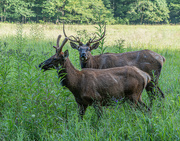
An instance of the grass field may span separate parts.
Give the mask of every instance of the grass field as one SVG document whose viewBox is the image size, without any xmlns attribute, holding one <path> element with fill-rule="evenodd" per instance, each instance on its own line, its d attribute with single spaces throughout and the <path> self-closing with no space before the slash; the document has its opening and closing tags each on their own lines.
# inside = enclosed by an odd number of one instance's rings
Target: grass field
<svg viewBox="0 0 180 141">
<path fill-rule="evenodd" d="M 101 141 L 111 141 L 128 140 L 133 141 L 137 140 L 148 141 L 152 140 L 157 141 L 163 140 L 166 141 L 180 141 L 180 67 L 179 63 L 180 59 L 180 26 L 160 25 L 156 26 L 142 25 L 133 26 L 121 25 L 117 25 L 107 26 L 107 35 L 105 41 L 105 46 L 109 46 L 106 51 L 111 52 L 117 52 L 118 48 L 118 40 L 125 40 L 124 48 L 119 51 L 124 52 L 145 49 L 149 49 L 162 55 L 167 59 L 163 67 L 159 82 L 161 88 L 165 94 L 165 99 L 157 98 L 154 102 L 151 113 L 144 113 L 133 109 L 127 104 L 112 106 L 103 109 L 104 114 L 100 121 L 97 121 L 97 117 L 93 108 L 89 106 L 83 121 L 78 121 L 78 117 L 77 106 L 73 96 L 67 89 L 63 89 L 60 85 L 56 71 L 54 70 L 43 72 L 35 68 L 38 64 L 52 56 L 55 52 L 53 45 L 56 45 L 56 39 L 59 34 L 63 34 L 62 29 L 62 25 L 44 25 L 32 24 L 28 25 L 12 24 L 8 24 L 0 23 L 0 113 L 0 140 L 19 140 L 17 141 L 26 140 L 55 140 L 90 141 L 94 140 Z M 66 31 L 68 35 L 82 33 L 92 33 L 96 31 L 93 25 L 66 25 Z M 70 54 L 70 59 L 76 68 L 80 70 L 78 52 L 70 47 L 68 42 L 63 50 L 69 49 Z M 149 100 L 145 90 L 142 95 L 143 101 L 149 105 Z M 93 51 L 93 54 L 98 54 L 98 49 Z"/>
</svg>

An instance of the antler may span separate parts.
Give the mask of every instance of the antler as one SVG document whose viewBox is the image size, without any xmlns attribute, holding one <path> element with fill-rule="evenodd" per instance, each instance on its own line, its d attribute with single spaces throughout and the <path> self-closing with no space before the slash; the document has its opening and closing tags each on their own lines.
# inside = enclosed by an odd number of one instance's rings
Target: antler
<svg viewBox="0 0 180 141">
<path fill-rule="evenodd" d="M 66 43 L 68 41 L 68 37 L 65 37 L 65 38 L 62 43 L 60 47 L 59 48 L 58 52 L 56 53 L 60 53 L 61 52 L 63 47 Z"/>
<path fill-rule="evenodd" d="M 56 46 L 52 46 L 57 49 L 58 47 L 59 49 L 59 43 L 61 36 L 60 34 L 57 39 L 57 45 Z"/>
<path fill-rule="evenodd" d="M 59 48 L 59 43 L 61 36 L 60 34 L 57 39 L 57 46 L 52 46 L 57 49 L 57 53 L 60 53 L 61 52 L 63 47 L 68 40 L 68 36 L 67 38 L 66 36 L 62 43 L 60 47 Z"/>
<path fill-rule="evenodd" d="M 69 36 L 69 40 L 73 42 L 76 42 L 80 44 L 81 42 L 78 36 L 77 38 L 72 35 L 70 36 Z M 67 37 L 66 32 L 65 34 L 64 22 L 63 23 L 63 32 L 65 37 Z M 70 37 L 75 38 L 73 39 L 75 40 L 71 39 L 70 38 Z"/>
<path fill-rule="evenodd" d="M 91 37 L 90 39 L 87 43 L 87 44 L 91 44 L 92 43 L 97 42 L 104 38 L 106 30 L 106 25 L 105 23 L 104 32 L 104 33 L 102 37 L 94 41 L 94 40 L 96 37 L 95 35 L 92 40 Z"/>
</svg>

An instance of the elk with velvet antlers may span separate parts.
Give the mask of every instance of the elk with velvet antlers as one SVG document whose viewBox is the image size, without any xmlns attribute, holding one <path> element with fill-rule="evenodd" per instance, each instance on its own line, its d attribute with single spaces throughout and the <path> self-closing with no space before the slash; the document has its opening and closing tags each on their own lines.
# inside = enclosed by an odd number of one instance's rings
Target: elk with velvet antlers
<svg viewBox="0 0 180 141">
<path fill-rule="evenodd" d="M 62 49 L 68 39 L 67 36 L 64 40 L 61 46 L 59 48 L 59 41 L 61 37 L 59 34 L 57 41 L 57 46 L 55 47 L 56 51 L 55 55 L 40 64 L 39 67 L 45 71 L 54 68 L 58 70 L 58 76 L 60 77 L 65 74 L 66 74 L 61 81 L 62 85 L 68 88 L 73 94 L 78 105 L 79 109 L 79 113 L 82 119 L 87 107 L 93 105 L 97 112 L 99 118 L 102 112 L 101 106 L 107 106 L 113 99 L 119 100 L 123 99 L 132 101 L 136 106 L 141 107 L 145 107 L 148 111 L 150 110 L 141 99 L 141 95 L 143 90 L 146 86 L 151 80 L 150 76 L 145 72 L 142 71 L 136 67 L 132 66 L 128 66 L 120 67 L 105 69 L 83 69 L 80 71 L 74 68 L 68 57 L 69 54 L 67 49 L 63 54 Z"/>
<path fill-rule="evenodd" d="M 107 53 L 94 56 L 92 56 L 91 52 L 93 49 L 97 49 L 99 45 L 99 41 L 104 38 L 106 30 L 106 26 L 104 26 L 104 34 L 99 39 L 95 40 L 96 36 L 95 36 L 91 39 L 85 44 L 82 43 L 78 37 L 77 38 L 71 35 L 69 41 L 70 39 L 70 44 L 73 49 L 77 49 L 79 51 L 79 55 L 81 67 L 82 68 L 107 69 L 108 68 L 127 66 L 134 66 L 147 73 L 151 76 L 151 81 L 147 84 L 146 89 L 147 92 L 150 99 L 150 104 L 152 107 L 152 101 L 155 97 L 156 93 L 154 92 L 159 92 L 164 99 L 164 94 L 158 85 L 158 81 L 163 65 L 164 61 L 165 63 L 165 58 L 157 53 L 149 50 L 145 50 L 137 51 L 122 53 Z M 67 36 L 65 32 L 64 25 L 64 23 L 63 26 L 63 31 L 66 38 Z M 77 43 L 79 44 L 74 44 Z"/>
</svg>

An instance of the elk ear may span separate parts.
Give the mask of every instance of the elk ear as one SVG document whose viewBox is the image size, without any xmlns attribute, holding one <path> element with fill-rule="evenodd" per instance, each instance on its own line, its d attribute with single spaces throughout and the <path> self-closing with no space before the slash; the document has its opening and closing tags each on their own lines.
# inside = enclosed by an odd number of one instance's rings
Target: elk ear
<svg viewBox="0 0 180 141">
<path fill-rule="evenodd" d="M 68 50 L 67 49 L 64 53 L 64 59 L 66 60 L 68 58 L 69 54 Z"/>
<path fill-rule="evenodd" d="M 74 49 L 78 49 L 79 46 L 76 44 L 72 42 L 70 42 L 71 47 Z"/>
<path fill-rule="evenodd" d="M 99 42 L 98 42 L 94 44 L 90 47 L 91 50 L 96 49 L 98 48 L 99 44 Z"/>
</svg>

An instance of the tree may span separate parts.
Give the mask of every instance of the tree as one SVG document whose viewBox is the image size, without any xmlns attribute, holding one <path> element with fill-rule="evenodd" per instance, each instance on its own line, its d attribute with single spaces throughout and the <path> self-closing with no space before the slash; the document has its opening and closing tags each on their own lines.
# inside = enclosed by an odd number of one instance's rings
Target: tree
<svg viewBox="0 0 180 141">
<path fill-rule="evenodd" d="M 28 7 L 31 7 L 31 3 L 26 2 L 23 0 L 4 0 L 0 3 L 2 3 L 1 10 L 1 21 L 3 21 L 3 17 L 4 17 L 4 21 L 8 20 L 7 19 L 11 21 L 20 21 L 24 22 L 27 17 L 31 17 L 35 16 L 34 12 Z"/>
<path fill-rule="evenodd" d="M 67 4 L 67 0 L 61 0 L 63 1 L 55 0 L 47 0 L 43 2 L 43 6 L 42 13 L 46 19 L 51 20 L 55 19 L 56 17 L 56 20 L 61 17 L 61 20 L 63 16 L 64 18 L 64 13 L 65 5 Z"/>
<path fill-rule="evenodd" d="M 116 23 L 127 24 L 131 23 L 136 24 L 141 24 L 145 23 L 149 24 L 158 23 L 168 23 L 168 21 L 175 23 L 180 23 L 180 0 L 37 0 L 0 0 L 0 22 L 7 21 L 11 22 L 13 21 L 24 22 L 31 21 L 40 22 L 40 21 L 57 23 L 65 20 L 65 21 L 73 23 L 97 23 L 97 21 L 104 22 L 108 24 L 112 24 Z"/>
<path fill-rule="evenodd" d="M 0 7 L 1 15 L 1 19 L 2 23 L 4 20 L 5 22 L 9 14 L 8 12 L 9 6 L 8 0 L 3 0 L 1 1 L 0 2 Z"/>
<path fill-rule="evenodd" d="M 19 18 L 23 19 L 20 21 L 25 22 L 26 22 L 26 18 L 30 17 L 34 17 L 35 15 L 35 13 L 28 7 L 32 7 L 31 6 L 32 3 L 26 2 L 23 0 L 9 0 L 9 1 L 11 5 L 10 9 L 8 10 L 10 10 L 12 14 L 11 14 L 10 18 L 15 18 L 19 20 L 21 19 Z"/>
<path fill-rule="evenodd" d="M 169 6 L 170 10 L 170 18 L 173 23 L 180 23 L 180 4 L 175 4 L 171 3 Z"/>
<path fill-rule="evenodd" d="M 156 9 L 156 13 L 160 18 L 159 22 L 164 23 L 168 23 L 169 21 L 168 22 L 169 14 L 169 8 L 167 6 L 166 0 L 154 0 L 153 4 L 154 3 L 156 7 L 155 11 Z"/>
<path fill-rule="evenodd" d="M 169 16 L 170 14 L 170 20 L 171 22 L 177 24 L 175 23 L 180 23 L 180 1 L 178 0 L 167 0 L 168 5 L 170 12 Z"/>
<path fill-rule="evenodd" d="M 112 8 L 114 13 L 113 13 L 115 18 L 117 22 L 118 23 L 127 24 L 129 23 L 129 19 L 127 17 L 127 13 L 130 9 L 132 7 L 130 7 L 132 3 L 136 2 L 136 0 L 127 0 L 129 1 L 125 0 L 110 0 L 111 2 L 111 8 Z"/>
<path fill-rule="evenodd" d="M 43 5 L 43 14 L 44 14 L 50 19 L 59 20 L 64 20 L 75 23 L 94 23 L 99 15 L 100 13 L 101 19 L 105 19 L 108 22 L 112 22 L 113 18 L 113 16 L 110 11 L 106 8 L 101 0 L 65 0 L 61 1 L 57 0 L 47 0 L 49 1 L 45 1 Z M 111 19 L 112 17 L 112 21 Z"/>
<path fill-rule="evenodd" d="M 39 22 L 39 20 L 44 20 L 44 14 L 42 13 L 43 5 L 44 2 L 48 0 L 24 0 L 31 3 L 32 3 L 32 5 L 31 10 L 34 11 L 35 15 L 35 17 L 33 17 L 29 18 L 33 21 Z"/>
<path fill-rule="evenodd" d="M 169 14 L 168 16 L 169 11 L 166 4 L 165 0 L 156 0 L 152 1 L 142 0 L 131 4 L 131 8 L 129 12 L 128 10 L 128 14 L 127 16 L 130 21 L 130 22 L 139 23 L 157 23 L 168 23 Z"/>
</svg>

